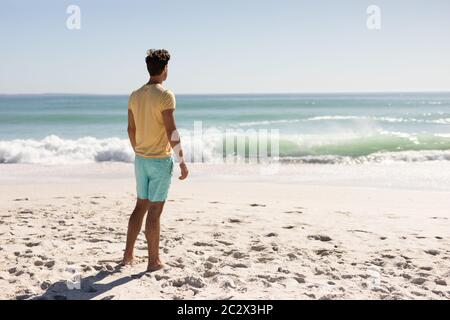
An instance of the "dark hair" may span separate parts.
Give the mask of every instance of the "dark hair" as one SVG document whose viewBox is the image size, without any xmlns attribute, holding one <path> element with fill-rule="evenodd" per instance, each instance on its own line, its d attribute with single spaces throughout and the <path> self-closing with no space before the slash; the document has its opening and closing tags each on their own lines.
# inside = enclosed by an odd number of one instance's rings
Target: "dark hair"
<svg viewBox="0 0 450 320">
<path fill-rule="evenodd" d="M 164 49 L 162 49 L 154 50 L 152 49 L 147 51 L 147 55 L 146 60 L 147 69 L 151 76 L 156 76 L 161 74 L 170 59 L 170 55 L 168 51 Z"/>
</svg>

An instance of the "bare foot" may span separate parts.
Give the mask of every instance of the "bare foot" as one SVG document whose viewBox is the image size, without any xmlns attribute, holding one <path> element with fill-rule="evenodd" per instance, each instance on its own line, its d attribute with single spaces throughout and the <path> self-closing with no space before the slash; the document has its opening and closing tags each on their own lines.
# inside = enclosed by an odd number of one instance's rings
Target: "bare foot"
<svg viewBox="0 0 450 320">
<path fill-rule="evenodd" d="M 151 264 L 149 262 L 146 272 L 153 272 L 161 269 L 165 267 L 165 263 L 164 265 L 160 260 L 157 260 L 157 261 Z"/>
<path fill-rule="evenodd" d="M 120 263 L 119 262 L 119 266 L 123 266 L 132 265 L 134 261 L 134 257 L 133 256 L 129 257 L 125 257 L 124 255 L 124 257 Z"/>
</svg>

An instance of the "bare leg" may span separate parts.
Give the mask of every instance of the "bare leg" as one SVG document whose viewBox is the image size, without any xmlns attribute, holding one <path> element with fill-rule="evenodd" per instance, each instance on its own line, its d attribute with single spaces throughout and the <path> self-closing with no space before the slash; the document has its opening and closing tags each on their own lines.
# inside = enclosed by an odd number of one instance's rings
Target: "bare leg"
<svg viewBox="0 0 450 320">
<path fill-rule="evenodd" d="M 150 272 L 160 269 L 164 266 L 160 260 L 159 255 L 160 224 L 160 217 L 162 213 L 165 202 L 150 202 L 150 208 L 149 208 L 146 220 L 145 233 L 148 245 L 148 264 L 147 271 Z"/>
<path fill-rule="evenodd" d="M 137 237 L 141 229 L 144 217 L 149 208 L 150 202 L 146 199 L 137 199 L 135 208 L 132 213 L 129 220 L 126 247 L 124 254 L 124 259 L 123 257 L 122 265 L 131 264 L 134 258 L 134 248 Z"/>
</svg>

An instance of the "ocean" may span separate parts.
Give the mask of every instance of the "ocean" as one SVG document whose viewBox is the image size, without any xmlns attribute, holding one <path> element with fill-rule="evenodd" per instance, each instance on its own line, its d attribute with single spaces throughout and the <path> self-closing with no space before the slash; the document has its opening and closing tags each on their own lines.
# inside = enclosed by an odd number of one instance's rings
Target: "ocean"
<svg viewBox="0 0 450 320">
<path fill-rule="evenodd" d="M 250 94 L 228 95 L 177 95 L 176 120 L 182 134 L 182 139 L 187 158 L 191 159 L 192 139 L 183 139 L 193 133 L 194 123 L 201 123 L 203 134 L 201 146 L 204 161 L 223 157 L 223 135 L 227 129 L 243 135 L 253 130 L 279 130 L 279 154 L 281 162 L 315 163 L 319 164 L 381 162 L 450 161 L 450 93 L 381 93 L 359 94 Z M 2 95 L 0 99 L 0 163 L 31 163 L 48 164 L 85 163 L 106 161 L 133 162 L 133 154 L 127 138 L 127 96 L 85 95 Z"/>
</svg>

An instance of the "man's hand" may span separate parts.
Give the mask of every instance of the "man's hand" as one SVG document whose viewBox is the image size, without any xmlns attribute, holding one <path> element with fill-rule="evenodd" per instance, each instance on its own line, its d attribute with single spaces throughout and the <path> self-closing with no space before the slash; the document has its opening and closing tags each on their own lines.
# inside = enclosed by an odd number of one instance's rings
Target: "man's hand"
<svg viewBox="0 0 450 320">
<path fill-rule="evenodd" d="M 187 167 L 185 163 L 183 162 L 184 163 L 180 163 L 181 176 L 180 174 L 179 179 L 182 180 L 186 179 L 186 176 L 187 178 L 189 172 Z"/>
</svg>

